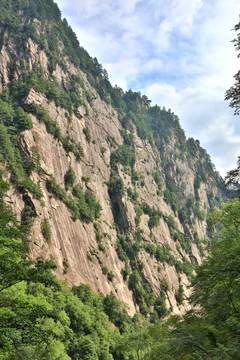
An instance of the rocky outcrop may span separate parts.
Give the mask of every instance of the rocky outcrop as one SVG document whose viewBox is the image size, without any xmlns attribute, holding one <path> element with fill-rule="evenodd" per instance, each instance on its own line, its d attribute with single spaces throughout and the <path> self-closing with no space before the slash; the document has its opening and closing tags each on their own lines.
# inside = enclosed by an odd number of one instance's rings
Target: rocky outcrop
<svg viewBox="0 0 240 360">
<path fill-rule="evenodd" d="M 194 143 L 196 155 L 189 160 L 183 150 L 175 147 L 179 140 L 177 134 L 172 131 L 167 142 L 163 142 L 161 150 L 155 145 L 140 138 L 134 124 L 130 119 L 125 127 L 126 134 L 133 134 L 133 146 L 135 157 L 134 170 L 138 180 L 133 180 L 130 167 L 118 163 L 115 170 L 125 189 L 125 194 L 118 194 L 113 201 L 109 193 L 109 182 L 112 175 L 111 154 L 125 142 L 120 114 L 110 105 L 101 100 L 98 94 L 88 81 L 86 74 L 72 64 L 66 56 L 65 61 L 65 68 L 58 64 L 52 74 L 49 73 L 49 59 L 47 53 L 30 38 L 25 45 L 25 51 L 20 54 L 24 62 L 25 69 L 32 72 L 37 66 L 43 68 L 45 79 L 55 79 L 63 89 L 74 76 L 79 76 L 84 84 L 85 91 L 78 86 L 84 104 L 70 116 L 66 109 L 56 105 L 55 101 L 33 88 L 28 92 L 23 105 L 29 112 L 33 123 L 33 129 L 21 132 L 19 148 L 26 162 L 38 156 L 38 165 L 31 173 L 31 179 L 40 184 L 43 195 L 42 200 L 36 200 L 30 192 L 21 195 L 13 185 L 9 193 L 12 205 L 20 220 L 25 205 L 29 205 L 34 213 L 31 220 L 30 241 L 31 256 L 35 258 L 42 256 L 46 258 L 53 257 L 57 265 L 56 273 L 59 278 L 67 280 L 70 285 L 84 283 L 89 284 L 93 290 L 107 294 L 113 292 L 122 302 L 126 303 L 130 314 L 134 314 L 139 309 L 128 281 L 128 275 L 123 276 L 127 263 L 120 258 L 118 250 L 119 236 L 125 234 L 130 245 L 140 244 L 133 260 L 141 273 L 143 281 L 149 285 L 156 297 L 161 296 L 161 282 L 164 278 L 169 286 L 166 292 L 166 306 L 178 315 L 188 307 L 187 301 L 177 302 L 175 294 L 182 285 L 186 296 L 189 292 L 187 271 L 179 270 L 176 264 L 193 263 L 200 263 L 202 256 L 199 245 L 207 236 L 206 214 L 210 206 L 209 193 L 214 198 L 220 194 L 213 177 L 196 188 L 196 162 L 200 157 L 199 145 Z M 65 175 L 71 166 L 76 177 L 74 184 L 80 184 L 83 191 L 89 190 L 94 194 L 102 209 L 100 217 L 92 222 L 74 218 L 72 212 L 64 201 L 48 191 L 47 181 L 53 177 L 59 186 L 65 187 Z M 68 137 L 72 142 L 81 146 L 84 153 L 80 162 L 72 151 L 67 151 L 62 141 L 47 131 L 46 124 L 29 110 L 32 104 L 43 107 L 60 130 L 62 138 Z M 9 47 L 14 53 L 14 43 L 7 47 L 3 44 L 0 50 L 0 91 L 10 83 L 9 64 L 10 60 Z M 196 194 L 198 198 L 198 210 L 202 215 L 198 217 L 190 210 L 191 222 L 187 223 L 179 216 L 180 210 L 185 207 L 187 199 L 196 198 Z M 178 202 L 178 211 L 166 198 L 166 189 L 171 187 L 175 189 Z M 149 211 L 143 209 L 146 203 L 150 209 L 157 211 L 158 220 L 151 227 L 149 221 L 151 216 Z M 190 245 L 186 245 L 176 238 L 173 232 L 183 234 L 190 239 Z M 46 219 L 51 235 L 50 239 L 45 239 L 42 227 Z M 12 75 L 16 80 L 22 75 L 17 63 Z M 164 250 L 166 254 L 156 258 L 156 248 Z M 161 180 L 161 187 L 155 177 L 156 171 Z M 127 259 L 128 267 L 132 268 L 131 259 Z M 71 196 L 71 189 L 67 189 L 66 196 Z M 147 244 L 152 245 L 152 253 L 148 248 Z"/>
</svg>

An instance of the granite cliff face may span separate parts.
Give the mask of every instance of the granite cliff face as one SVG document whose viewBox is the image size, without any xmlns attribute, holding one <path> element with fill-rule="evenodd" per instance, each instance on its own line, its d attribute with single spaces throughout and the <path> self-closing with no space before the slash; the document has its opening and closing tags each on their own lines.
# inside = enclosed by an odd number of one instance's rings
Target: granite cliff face
<svg viewBox="0 0 240 360">
<path fill-rule="evenodd" d="M 187 285 L 193 266 L 200 263 L 203 255 L 204 240 L 208 238 L 207 227 L 207 212 L 221 201 L 223 195 L 219 180 L 206 153 L 194 139 L 186 139 L 176 116 L 170 111 L 150 106 L 140 94 L 131 92 L 125 95 L 120 89 L 114 89 L 127 104 L 126 109 L 115 107 L 112 101 L 106 101 L 111 95 L 101 96 L 91 77 L 72 61 L 61 37 L 55 36 L 60 53 L 54 64 L 47 35 L 58 25 L 51 23 L 45 24 L 33 17 L 23 16 L 21 22 L 24 34 L 23 40 L 19 43 L 6 25 L 1 27 L 0 64 L 0 90 L 9 89 L 12 106 L 21 106 L 32 120 L 32 127 L 18 131 L 16 143 L 23 163 L 33 167 L 26 173 L 43 194 L 37 198 L 28 186 L 21 186 L 12 180 L 12 170 L 6 158 L 1 160 L 1 168 L 6 169 L 5 176 L 12 184 L 8 199 L 21 222 L 24 218 L 24 209 L 31 209 L 31 220 L 29 236 L 31 257 L 53 257 L 57 265 L 57 276 L 72 285 L 83 283 L 89 284 L 93 290 L 107 294 L 112 292 L 127 305 L 131 315 L 140 310 L 145 315 L 156 308 L 160 300 L 175 313 L 182 313 L 188 306 L 186 301 L 182 299 L 182 292 L 188 296 Z M 135 95 L 135 113 L 150 114 L 161 127 L 152 127 L 152 140 L 147 136 L 142 136 L 137 123 L 131 115 L 126 98 Z M 68 108 L 68 98 L 61 100 L 70 92 L 73 109 Z M 30 31 L 30 24 L 34 30 L 34 37 Z M 27 83 L 23 92 L 22 85 Z M 86 215 L 86 211 L 93 212 Z"/>
</svg>

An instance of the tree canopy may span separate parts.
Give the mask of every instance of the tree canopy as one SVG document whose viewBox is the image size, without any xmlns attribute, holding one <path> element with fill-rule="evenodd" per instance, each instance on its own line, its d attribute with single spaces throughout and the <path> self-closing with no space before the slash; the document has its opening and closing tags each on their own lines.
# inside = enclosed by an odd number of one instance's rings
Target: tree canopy
<svg viewBox="0 0 240 360">
<path fill-rule="evenodd" d="M 235 109 L 235 114 L 239 115 L 240 113 L 240 70 L 234 75 L 235 80 L 235 84 L 232 86 L 226 91 L 225 100 L 230 100 L 230 106 Z M 240 57 L 240 22 L 236 24 L 233 30 L 237 32 L 237 36 L 233 41 L 235 47 L 238 52 L 238 57 Z"/>
</svg>

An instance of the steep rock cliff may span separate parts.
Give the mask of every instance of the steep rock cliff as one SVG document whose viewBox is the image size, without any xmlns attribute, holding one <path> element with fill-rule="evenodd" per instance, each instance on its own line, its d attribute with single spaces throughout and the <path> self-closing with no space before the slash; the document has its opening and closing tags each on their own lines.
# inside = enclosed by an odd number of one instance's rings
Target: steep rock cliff
<svg viewBox="0 0 240 360">
<path fill-rule="evenodd" d="M 0 131 L 2 139 L 7 136 L 18 153 L 11 158 L 1 144 L 1 166 L 12 185 L 8 199 L 21 222 L 28 220 L 31 257 L 53 257 L 57 265 L 56 275 L 71 284 L 87 283 L 96 291 L 106 294 L 112 292 L 122 301 L 127 304 L 130 314 L 140 310 L 144 314 L 161 317 L 167 314 L 166 308 L 176 313 L 182 313 L 188 306 L 182 294 L 188 295 L 188 279 L 195 265 L 200 263 L 204 249 L 204 240 L 208 238 L 207 227 L 207 212 L 219 203 L 224 195 L 221 186 L 221 180 L 214 170 L 208 155 L 195 140 L 186 138 L 173 111 L 151 106 L 145 97 L 131 91 L 124 94 L 121 89 L 112 87 L 96 59 L 92 59 L 83 49 L 79 48 L 80 59 L 67 48 L 75 45 L 76 39 L 65 22 L 60 22 L 59 13 L 54 22 L 36 15 L 31 8 L 31 2 L 22 1 L 22 9 L 15 9 L 18 25 L 18 38 L 13 36 L 13 25 L 7 21 L 1 25 L 0 72 L 1 108 L 8 106 L 15 114 L 9 124 L 1 114 L 2 127 Z M 24 110 L 24 116 L 30 117 L 29 127 L 25 125 L 17 112 L 18 107 Z M 19 176 L 13 164 L 15 157 L 22 162 L 23 171 Z M 83 63 L 83 57 L 89 66 L 90 70 Z M 31 178 L 31 183 L 24 181 Z"/>
</svg>

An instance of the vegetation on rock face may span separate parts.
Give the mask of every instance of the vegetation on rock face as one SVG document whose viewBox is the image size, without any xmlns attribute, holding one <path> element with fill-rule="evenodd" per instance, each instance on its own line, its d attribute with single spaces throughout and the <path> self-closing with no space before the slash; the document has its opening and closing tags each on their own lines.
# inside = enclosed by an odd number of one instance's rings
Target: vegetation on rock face
<svg viewBox="0 0 240 360">
<path fill-rule="evenodd" d="M 44 218 L 41 224 L 41 229 L 43 237 L 45 238 L 48 243 L 51 241 L 51 231 L 48 219 L 46 218 Z"/>
<path fill-rule="evenodd" d="M 0 359 L 50 359 L 118 359 L 124 356 L 125 350 L 118 347 L 124 334 L 131 333 L 133 329 L 137 329 L 138 325 L 131 319 L 122 305 L 112 294 L 105 297 L 94 293 L 87 285 L 76 286 L 71 290 L 55 278 L 50 271 L 56 267 L 53 262 L 40 259 L 33 261 L 27 259 L 26 235 L 5 202 L 5 194 L 9 186 L 1 177 L 0 182 L 0 300 L 1 307 L 0 314 Z M 67 262 L 64 258 L 64 271 L 67 271 Z M 111 322 L 119 328 L 113 329 Z M 43 230 L 47 225 L 43 224 Z"/>
<path fill-rule="evenodd" d="M 88 54 L 79 44 L 76 36 L 65 20 L 61 21 L 61 14 L 56 4 L 52 1 L 31 1 L 3 2 L 0 14 L 4 30 L 8 31 L 9 36 L 13 33 L 18 35 L 14 39 L 21 38 L 20 43 L 11 38 L 14 44 L 18 47 L 25 43 L 30 38 L 37 44 L 39 49 L 45 52 L 49 59 L 49 75 L 37 64 L 33 64 L 34 69 L 29 71 L 23 63 L 17 58 L 12 57 L 10 69 L 12 73 L 10 87 L 10 97 L 6 89 L 2 94 L 1 110 L 4 115 L 4 125 L 8 127 L 8 133 L 13 131 L 17 132 L 31 128 L 32 124 L 30 118 L 26 112 L 33 114 L 41 121 L 45 123 L 48 132 L 61 141 L 65 150 L 74 153 L 78 161 L 84 157 L 82 146 L 76 143 L 69 135 L 63 137 L 57 122 L 52 120 L 44 108 L 34 103 L 27 105 L 23 102 L 31 89 L 45 95 L 47 99 L 55 102 L 56 106 L 60 106 L 66 110 L 67 117 L 71 122 L 71 116 L 74 112 L 78 116 L 80 106 L 85 107 L 86 115 L 88 111 L 86 100 L 91 106 L 92 100 L 91 96 L 85 87 L 83 79 L 77 75 L 72 75 L 64 85 L 59 83 L 54 76 L 53 72 L 58 64 L 65 72 L 67 71 L 66 58 L 59 57 L 60 47 L 64 49 L 63 54 L 67 56 L 72 63 L 86 73 L 90 84 L 95 88 L 102 99 L 109 103 L 117 109 L 124 129 L 128 128 L 130 121 L 134 124 L 141 139 L 147 139 L 161 151 L 168 142 L 171 136 L 177 136 L 177 144 L 175 156 L 190 162 L 198 171 L 195 183 L 196 201 L 198 201 L 198 192 L 201 182 L 207 182 L 210 176 L 212 181 L 216 181 L 214 171 L 209 157 L 197 143 L 186 139 L 183 131 L 180 126 L 178 117 L 169 110 L 162 109 L 158 106 L 150 107 L 151 101 L 145 96 L 131 90 L 124 93 L 120 88 L 111 86 L 106 72 L 98 62 L 96 58 L 91 58 Z M 164 170 L 166 174 L 166 189 L 164 189 L 160 175 L 157 171 L 153 174 L 159 192 L 163 188 L 165 199 L 176 213 L 183 205 L 181 197 L 182 189 L 178 188 L 178 181 L 174 183 L 172 179 L 177 170 L 175 164 L 169 165 L 169 159 L 165 159 Z M 133 133 L 125 137 L 125 144 L 116 149 L 111 156 L 111 165 L 120 164 L 131 167 L 131 183 L 135 184 L 139 177 L 134 169 L 135 157 L 134 150 L 132 146 Z M 91 142 L 91 135 L 89 129 L 86 125 L 83 129 L 87 141 Z M 191 154 L 199 151 L 199 159 L 203 158 L 194 164 Z M 14 75 L 14 71 L 17 67 L 21 71 L 18 80 Z M 21 19 L 23 12 L 30 20 L 29 24 Z M 33 19 L 38 19 L 42 24 L 32 22 Z M 50 26 L 48 21 L 54 18 L 55 20 Z M 26 53 L 26 62 L 29 57 Z M 23 186 L 30 188 L 29 184 Z"/>
<path fill-rule="evenodd" d="M 50 271 L 54 267 L 53 263 L 39 259 L 35 261 L 27 260 L 27 252 L 25 235 L 10 209 L 5 203 L 5 193 L 10 186 L 1 179 L 0 184 L 0 243 L 0 301 L 1 305 L 0 318 L 0 354 L 2 359 L 79 359 L 120 359 L 124 358 L 139 359 L 171 359 L 188 357 L 194 359 L 206 358 L 219 359 L 237 359 L 239 352 L 239 288 L 238 284 L 239 270 L 238 254 L 240 250 L 240 224 L 239 219 L 240 203 L 238 198 L 228 201 L 221 210 L 215 211 L 211 216 L 211 223 L 223 226 L 218 241 L 209 244 L 209 254 L 203 263 L 197 270 L 197 274 L 193 282 L 193 292 L 190 299 L 194 309 L 179 321 L 174 317 L 163 323 L 148 324 L 135 315 L 132 320 L 118 300 L 111 294 L 105 297 L 94 293 L 87 285 L 74 286 L 71 291 L 53 276 Z M 167 314 L 164 305 L 164 294 L 168 289 L 167 283 L 163 280 L 162 287 L 163 294 L 155 302 L 154 308 L 158 318 Z M 141 290 L 140 279 L 141 277 L 135 269 L 131 276 L 130 283 L 135 292 Z M 180 285 L 177 296 L 178 301 L 182 302 L 182 288 Z M 115 324 L 115 329 L 111 326 L 111 322 Z"/>
<path fill-rule="evenodd" d="M 201 266 L 196 269 L 196 275 L 192 281 L 193 292 L 189 300 L 193 309 L 182 318 L 171 317 L 166 321 L 161 320 L 171 313 L 170 291 L 174 292 L 159 274 L 159 291 L 153 291 L 145 270 L 144 256 L 154 259 L 156 267 L 169 265 L 179 278 L 179 286 L 175 292 L 175 300 L 179 306 L 185 301 L 184 289 L 185 285 L 181 280 L 184 272 L 190 280 L 196 261 L 192 251 L 192 242 L 196 244 L 203 255 L 203 249 L 195 231 L 205 220 L 208 211 L 202 205 L 200 197 L 202 189 L 208 187 L 208 203 L 212 209 L 220 202 L 222 190 L 222 179 L 215 171 L 209 156 L 195 139 L 186 139 L 178 118 L 171 110 L 151 105 L 151 101 L 145 96 L 131 90 L 124 92 L 120 88 L 111 86 L 106 70 L 80 46 L 76 36 L 52 0 L 2 0 L 0 7 L 1 34 L 7 34 L 0 45 L 5 45 L 10 57 L 9 70 L 9 87 L 5 86 L 0 95 L 0 164 L 10 176 L 11 185 L 22 195 L 24 206 L 19 223 L 6 202 L 9 184 L 0 176 L 0 358 L 5 360 L 22 359 L 64 359 L 102 360 L 169 359 L 239 359 L 239 314 L 240 310 L 239 270 L 240 244 L 239 199 L 231 199 L 210 216 L 211 223 L 221 229 L 216 240 L 208 244 L 208 255 Z M 132 293 L 134 302 L 141 315 L 129 316 L 124 305 L 120 303 L 112 293 L 106 296 L 95 294 L 88 285 L 75 286 L 70 290 L 50 272 L 56 267 L 52 260 L 29 260 L 27 235 L 37 214 L 31 197 L 40 200 L 43 196 L 40 183 L 35 181 L 37 175 L 43 175 L 48 192 L 66 205 L 74 221 L 93 222 L 98 248 L 88 252 L 89 261 L 95 255 L 107 281 L 114 283 L 114 274 L 101 260 L 98 250 L 107 255 L 99 219 L 103 209 L 89 185 L 90 177 L 82 177 L 83 184 L 79 183 L 72 164 L 62 175 L 62 187 L 57 183 L 53 176 L 44 173 L 36 141 L 32 149 L 26 149 L 23 144 L 24 132 L 33 130 L 33 119 L 45 125 L 48 135 L 71 158 L 71 162 L 85 160 L 82 145 L 71 137 L 71 126 L 74 116 L 79 120 L 88 116 L 95 99 L 81 72 L 102 99 L 116 110 L 121 124 L 122 142 L 120 146 L 109 134 L 106 139 L 111 151 L 109 162 L 110 176 L 107 186 L 114 217 L 117 236 L 116 250 L 119 260 L 123 262 L 122 276 Z M 148 174 L 155 197 L 159 197 L 169 209 L 167 214 L 142 199 L 141 194 L 147 187 L 144 176 L 137 172 L 137 150 L 135 146 L 136 134 L 156 155 L 156 163 Z M 61 110 L 64 109 L 67 126 L 64 133 L 57 121 L 53 120 L 43 105 L 26 101 L 32 90 Z M 30 54 L 26 51 L 29 38 L 36 44 L 38 52 L 44 51 L 48 59 L 47 69 L 43 70 L 37 61 L 30 70 L 27 65 Z M 171 248 L 156 241 L 155 232 L 164 222 L 179 255 L 178 261 Z M 232 99 L 231 104 L 239 113 L 239 73 L 235 85 L 226 92 L 226 99 Z M 41 232 L 44 239 L 51 245 L 51 229 L 48 218 L 41 220 Z M 135 224 L 130 226 L 125 216 L 127 200 L 135 210 Z M 187 193 L 186 167 L 194 173 L 193 193 Z M 239 163 L 237 169 L 229 173 L 228 178 L 231 183 L 239 183 Z M 82 131 L 90 149 L 92 136 L 88 126 L 84 125 Z M 53 74 L 58 66 L 67 77 L 60 83 Z M 62 258 L 63 275 L 67 274 L 70 265 L 67 258 Z M 75 65 L 76 75 L 68 73 L 67 61 Z M 140 225 L 143 216 L 150 235 L 145 235 Z M 105 145 L 99 147 L 102 159 L 106 161 L 104 154 L 106 150 Z M 234 44 L 239 51 L 239 35 Z M 211 192 L 211 185 L 215 187 L 215 193 Z M 239 23 L 234 30 L 240 30 Z"/>
<path fill-rule="evenodd" d="M 84 192 L 80 184 L 73 187 L 75 176 L 70 168 L 66 174 L 69 176 L 65 176 L 65 187 L 69 188 L 71 185 L 72 189 L 72 196 L 67 193 L 60 185 L 56 183 L 56 180 L 52 177 L 46 181 L 47 190 L 51 193 L 57 198 L 61 200 L 70 210 L 72 212 L 73 220 L 80 219 L 86 222 L 92 222 L 100 217 L 101 212 L 102 208 L 100 204 L 96 199 L 95 195 L 92 191 L 88 189 Z"/>
<path fill-rule="evenodd" d="M 72 167 L 69 167 L 69 168 L 65 175 L 64 174 L 65 189 L 67 190 L 71 187 L 73 187 L 73 185 L 76 179 L 76 176 L 74 171 Z"/>
<path fill-rule="evenodd" d="M 151 244 L 143 244 L 140 225 L 141 215 L 148 215 L 148 226 L 151 234 L 159 224 L 161 217 L 167 223 L 172 237 L 176 243 L 180 255 L 182 248 L 192 258 L 190 242 L 194 240 L 193 226 L 195 219 L 204 220 L 205 214 L 199 203 L 199 192 L 201 185 L 211 181 L 219 186 L 221 182 L 215 173 L 209 157 L 199 144 L 192 139 L 186 140 L 185 135 L 180 126 L 178 117 L 170 110 L 156 106 L 151 107 L 151 101 L 145 96 L 131 90 L 124 92 L 120 88 L 111 86 L 106 72 L 95 58 L 91 58 L 79 44 L 76 36 L 65 20 L 61 21 L 61 14 L 54 1 L 31 1 L 4 2 L 0 13 L 4 31 L 8 32 L 10 41 L 24 57 L 24 61 L 13 55 L 10 65 L 10 80 L 9 89 L 4 89 L 1 95 L 1 111 L 0 115 L 2 130 L 2 156 L 12 174 L 12 181 L 16 183 L 22 192 L 28 190 L 39 200 L 42 195 L 40 185 L 35 183 L 30 176 L 33 171 L 41 169 L 36 147 L 34 154 L 26 157 L 19 149 L 19 143 L 22 131 L 33 128 L 30 115 L 34 115 L 38 121 L 45 124 L 47 132 L 60 142 L 67 154 L 73 153 L 78 161 L 83 160 L 84 156 L 82 146 L 71 137 L 69 131 L 73 115 L 82 117 L 80 107 L 88 117 L 89 107 L 93 105 L 93 96 L 89 91 L 81 74 L 70 76 L 67 71 L 67 61 L 69 61 L 86 74 L 89 83 L 98 93 L 102 100 L 111 105 L 117 110 L 122 129 L 123 145 L 117 145 L 113 138 L 107 137 L 112 149 L 110 157 L 111 174 L 108 182 L 109 194 L 112 204 L 115 220 L 115 224 L 127 239 L 129 235 L 129 225 L 124 217 L 124 203 L 123 199 L 126 194 L 134 204 L 136 211 L 136 231 L 129 239 L 133 252 L 127 250 L 123 247 L 125 262 L 129 267 L 124 276 L 137 272 L 140 277 L 139 290 L 133 289 L 135 301 L 144 314 L 151 313 L 156 299 L 148 299 L 151 290 L 143 272 L 140 257 L 141 250 L 148 252 L 159 262 L 166 262 L 175 267 L 176 272 L 190 274 L 192 265 L 182 256 L 183 262 L 176 260 L 168 247 Z M 159 164 L 152 173 L 153 180 L 156 185 L 156 196 L 164 197 L 165 201 L 179 218 L 188 236 L 176 231 L 173 217 L 166 216 L 160 210 L 140 201 L 137 185 L 145 186 L 144 178 L 135 170 L 136 158 L 134 143 L 134 134 L 135 128 L 139 137 L 159 152 Z M 84 191 L 80 184 L 76 184 L 76 178 L 73 168 L 69 167 L 64 176 L 65 189 L 58 185 L 53 177 L 46 181 L 48 191 L 66 204 L 72 215 L 73 220 L 92 222 L 100 217 L 102 208 L 90 188 Z M 45 108 L 37 103 L 27 103 L 26 99 L 32 90 L 53 102 L 56 106 L 65 109 L 65 115 L 68 122 L 67 132 L 64 137 L 57 120 L 53 120 Z M 30 37 L 37 46 L 39 51 L 44 51 L 48 58 L 48 69 L 44 71 L 38 63 L 33 63 L 31 71 L 26 65 L 29 56 L 21 46 L 26 43 Z M 180 181 L 182 174 L 179 166 L 185 162 L 196 170 L 194 193 L 186 199 L 182 196 L 184 183 Z M 53 74 L 58 65 L 67 76 L 61 84 Z M 175 138 L 174 154 L 165 151 L 171 138 Z M 91 144 L 91 135 L 89 127 L 85 125 L 83 130 L 87 143 Z M 126 186 L 122 177 L 122 173 L 131 177 L 130 186 Z M 46 223 L 42 228 L 43 236 L 48 239 Z M 104 251 L 103 243 L 98 243 L 99 250 Z M 105 149 L 100 147 L 102 157 Z M 16 37 L 12 38 L 11 33 L 17 33 Z M 22 13 L 29 21 L 23 20 Z M 214 199 L 210 206 L 215 206 Z M 135 261 L 131 260 L 134 253 Z M 60 59 L 59 53 L 64 54 Z"/>
</svg>

